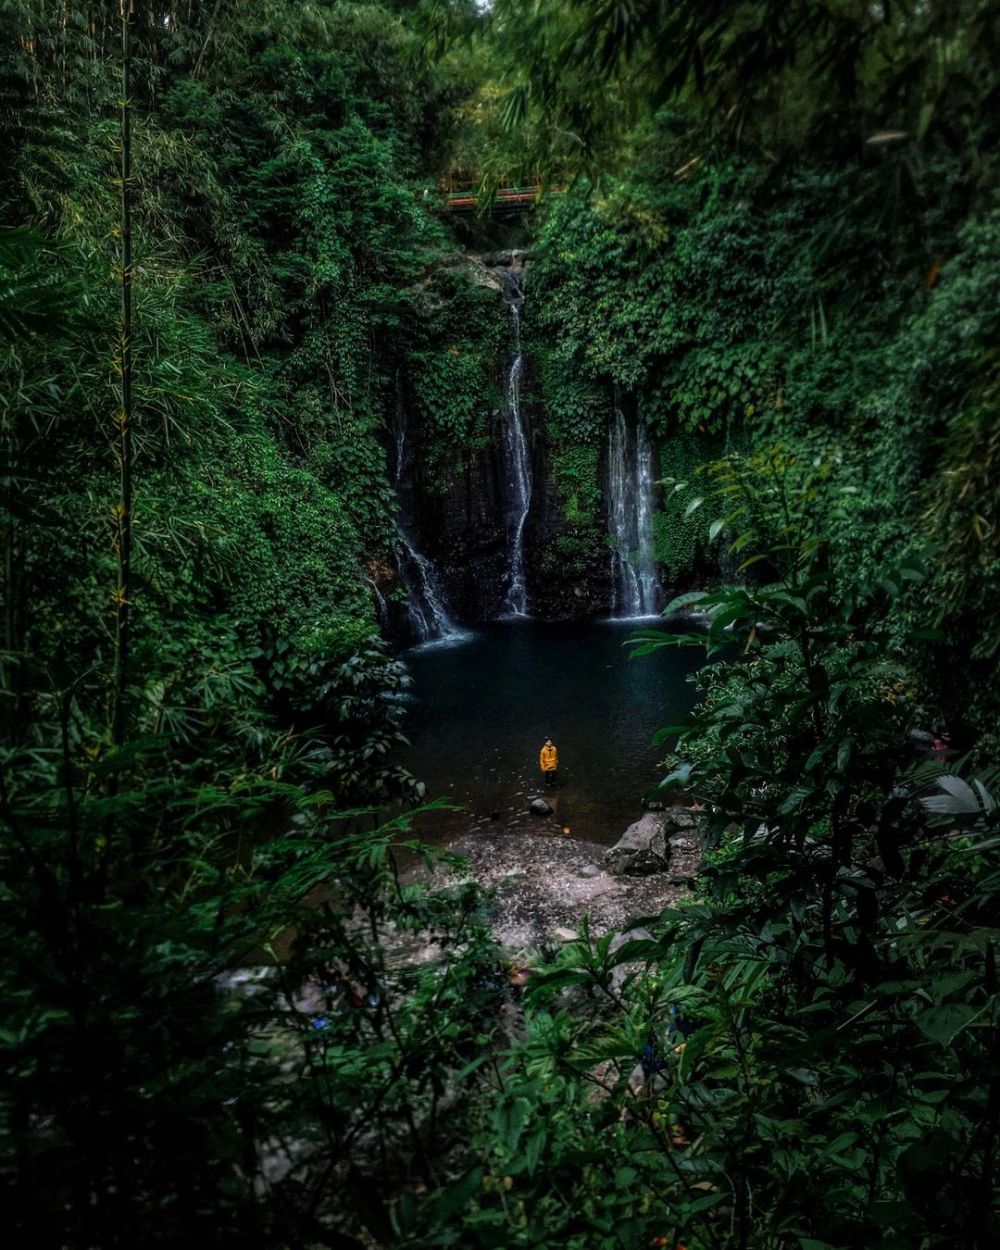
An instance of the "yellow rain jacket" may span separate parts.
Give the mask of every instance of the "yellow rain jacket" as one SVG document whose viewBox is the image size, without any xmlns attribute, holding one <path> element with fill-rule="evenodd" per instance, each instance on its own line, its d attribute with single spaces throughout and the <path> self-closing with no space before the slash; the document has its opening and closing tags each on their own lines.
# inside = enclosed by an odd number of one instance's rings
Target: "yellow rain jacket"
<svg viewBox="0 0 1000 1250">
<path fill-rule="evenodd" d="M 558 755 L 557 748 L 553 745 L 548 745 L 541 748 L 539 759 L 540 767 L 543 772 L 553 771 L 557 769 L 558 761 Z"/>
</svg>

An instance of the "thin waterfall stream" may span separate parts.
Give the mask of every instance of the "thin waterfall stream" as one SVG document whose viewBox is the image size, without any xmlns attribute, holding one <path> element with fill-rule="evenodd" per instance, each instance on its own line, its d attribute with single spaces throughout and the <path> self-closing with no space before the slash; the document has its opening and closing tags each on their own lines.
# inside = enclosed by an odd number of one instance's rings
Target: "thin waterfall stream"
<svg viewBox="0 0 1000 1250">
<path fill-rule="evenodd" d="M 401 515 L 397 513 L 394 523 L 396 538 L 396 561 L 399 578 L 407 592 L 407 611 L 410 623 L 420 643 L 456 641 L 469 636 L 453 620 L 437 569 L 431 560 L 420 551 L 411 537 Z M 401 497 L 401 487 L 407 455 L 406 416 L 402 403 L 398 403 L 396 416 L 394 482 L 398 502 Z"/>
<path fill-rule="evenodd" d="M 633 424 L 628 421 L 621 405 L 616 403 L 609 434 L 608 473 L 608 518 L 612 544 L 611 554 L 612 616 L 616 618 L 640 618 L 657 614 L 662 606 L 662 592 L 656 573 L 652 530 L 654 481 L 653 452 L 641 416 L 637 415 Z"/>
<path fill-rule="evenodd" d="M 449 613 L 437 570 L 431 561 L 416 548 L 398 519 L 395 526 L 397 538 L 397 561 L 399 577 L 408 592 L 407 608 L 410 621 L 421 643 L 455 641 L 468 635 L 455 624 Z"/>
<path fill-rule="evenodd" d="M 657 575 L 653 528 L 656 489 L 654 451 L 641 414 L 617 389 L 608 434 L 605 490 L 610 556 L 610 616 L 622 620 L 654 617 L 662 607 L 663 595 Z M 507 360 L 505 402 L 497 416 L 501 506 L 506 552 L 501 554 L 499 596 L 491 602 L 490 616 L 496 619 L 523 619 L 530 616 L 527 539 L 534 491 L 532 448 L 528 418 L 521 405 L 526 366 L 521 339 L 525 295 L 523 266 L 515 262 L 496 266 L 504 306 L 511 319 L 511 353 Z M 413 453 L 409 444 L 405 406 L 400 392 L 390 454 L 399 508 L 395 520 L 397 570 L 407 593 L 407 611 L 412 633 L 421 644 L 469 637 L 455 622 L 440 571 L 420 546 L 413 485 L 406 471 Z"/>
<path fill-rule="evenodd" d="M 507 398 L 503 430 L 504 461 L 507 469 L 510 582 L 504 604 L 505 615 L 517 617 L 528 616 L 524 532 L 531 504 L 533 484 L 531 450 L 520 402 L 520 390 L 524 367 L 520 338 L 520 318 L 524 295 L 521 276 L 511 270 L 506 272 L 504 290 L 513 321 L 515 353 L 508 372 Z"/>
</svg>

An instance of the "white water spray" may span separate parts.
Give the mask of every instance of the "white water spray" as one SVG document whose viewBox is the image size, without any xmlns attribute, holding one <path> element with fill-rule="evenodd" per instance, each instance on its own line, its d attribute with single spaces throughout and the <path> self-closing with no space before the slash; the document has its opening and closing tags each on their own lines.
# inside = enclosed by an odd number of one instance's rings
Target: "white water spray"
<svg viewBox="0 0 1000 1250">
<path fill-rule="evenodd" d="M 652 449 L 640 416 L 631 431 L 621 406 L 616 406 L 609 436 L 608 472 L 608 497 L 609 529 L 611 537 L 612 616 L 622 618 L 635 618 L 657 614 L 662 605 L 662 591 L 656 575 L 652 536 L 654 478 Z"/>
<path fill-rule="evenodd" d="M 397 546 L 397 566 L 400 579 L 407 591 L 407 610 L 411 624 L 421 643 L 458 640 L 468 635 L 455 624 L 449 613 L 444 592 L 437 570 L 431 561 L 416 548 L 398 520 L 396 524 Z"/>
<path fill-rule="evenodd" d="M 407 611 L 410 623 L 420 643 L 456 641 L 468 636 L 454 621 L 450 614 L 445 593 L 436 567 L 415 545 L 401 519 L 397 517 L 394 524 L 396 533 L 396 561 L 399 578 L 407 592 Z M 398 498 L 407 455 L 405 409 L 399 403 L 396 418 L 394 481 Z"/>
</svg>

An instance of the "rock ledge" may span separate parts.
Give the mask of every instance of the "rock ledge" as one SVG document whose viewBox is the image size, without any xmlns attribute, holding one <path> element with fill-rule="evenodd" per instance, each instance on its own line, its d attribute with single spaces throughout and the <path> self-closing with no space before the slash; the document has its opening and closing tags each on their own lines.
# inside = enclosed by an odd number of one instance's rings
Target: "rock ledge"
<svg viewBox="0 0 1000 1250">
<path fill-rule="evenodd" d="M 629 827 L 619 841 L 604 854 L 603 864 L 607 872 L 613 875 L 646 876 L 667 871 L 671 866 L 674 845 L 683 845 L 686 852 L 690 851 L 689 842 L 697 843 L 698 815 L 694 812 L 675 808 L 660 812 L 649 811 Z"/>
</svg>

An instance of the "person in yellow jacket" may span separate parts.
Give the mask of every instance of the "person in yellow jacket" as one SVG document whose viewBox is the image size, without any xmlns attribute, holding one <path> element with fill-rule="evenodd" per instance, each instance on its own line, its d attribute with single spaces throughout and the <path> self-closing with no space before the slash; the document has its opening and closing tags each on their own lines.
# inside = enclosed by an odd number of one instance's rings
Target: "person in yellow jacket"
<svg viewBox="0 0 1000 1250">
<path fill-rule="evenodd" d="M 557 749 L 550 738 L 547 738 L 540 751 L 539 762 L 544 781 L 547 785 L 555 783 L 556 779 L 558 763 L 558 754 Z"/>
</svg>

